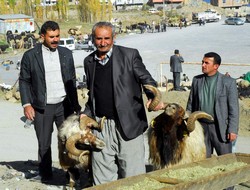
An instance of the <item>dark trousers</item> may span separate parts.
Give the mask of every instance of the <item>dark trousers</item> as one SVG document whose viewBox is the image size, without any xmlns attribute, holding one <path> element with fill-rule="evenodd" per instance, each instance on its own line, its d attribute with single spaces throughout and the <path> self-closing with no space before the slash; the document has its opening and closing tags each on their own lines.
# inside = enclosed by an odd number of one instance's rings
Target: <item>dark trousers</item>
<svg viewBox="0 0 250 190">
<path fill-rule="evenodd" d="M 180 90 L 180 72 L 173 72 L 173 76 L 174 90 Z"/>
<path fill-rule="evenodd" d="M 206 150 L 206 157 L 209 158 L 210 158 L 213 153 L 214 148 L 218 156 L 221 155 L 225 154 L 232 153 L 232 143 L 230 142 L 223 142 L 220 137 L 220 133 L 218 127 L 218 126 L 213 123 L 207 123 L 201 122 L 202 126 L 203 126 L 205 138 Z"/>
<path fill-rule="evenodd" d="M 63 103 L 59 103 L 57 104 L 50 104 L 46 105 L 45 109 L 41 111 L 42 110 L 36 110 L 34 124 L 37 138 L 38 142 L 38 152 L 39 170 L 39 174 L 43 177 L 48 177 L 52 175 L 52 167 L 51 146 L 51 141 L 53 130 L 53 123 L 55 122 L 57 128 L 61 125 L 64 120 L 64 108 Z"/>
</svg>

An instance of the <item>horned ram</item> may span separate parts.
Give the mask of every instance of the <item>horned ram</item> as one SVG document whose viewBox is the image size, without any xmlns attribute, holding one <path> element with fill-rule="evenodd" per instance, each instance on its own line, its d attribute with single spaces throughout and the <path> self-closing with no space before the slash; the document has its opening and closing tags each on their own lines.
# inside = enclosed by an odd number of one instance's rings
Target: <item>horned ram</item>
<svg viewBox="0 0 250 190">
<path fill-rule="evenodd" d="M 151 123 L 151 127 L 149 130 L 149 157 L 155 169 L 160 169 L 193 162 L 201 160 L 206 158 L 206 148 L 204 138 L 203 128 L 197 119 L 205 118 L 210 120 L 214 120 L 212 116 L 204 112 L 200 111 L 195 112 L 191 114 L 185 112 L 185 111 L 179 104 L 175 103 L 165 103 L 164 112 L 157 116 Z M 158 104 L 161 98 L 160 92 L 157 88 L 147 85 L 144 87 L 151 91 L 155 94 L 154 103 L 150 106 L 154 106 Z M 150 108 L 149 111 L 154 109 Z"/>
<path fill-rule="evenodd" d="M 66 119 L 60 127 L 58 131 L 58 141 L 59 157 L 59 161 L 61 166 L 69 175 L 69 183 L 72 190 L 74 185 L 75 187 L 75 182 L 76 178 L 75 174 L 72 169 L 81 169 L 90 172 L 90 167 L 91 151 L 94 149 L 98 149 L 100 150 L 104 148 L 105 144 L 102 140 L 98 139 L 92 132 L 91 129 L 96 129 L 101 131 L 103 124 L 105 118 L 103 118 L 99 125 L 96 121 L 89 117 L 85 116 L 80 119 L 79 115 L 73 114 Z"/>
</svg>

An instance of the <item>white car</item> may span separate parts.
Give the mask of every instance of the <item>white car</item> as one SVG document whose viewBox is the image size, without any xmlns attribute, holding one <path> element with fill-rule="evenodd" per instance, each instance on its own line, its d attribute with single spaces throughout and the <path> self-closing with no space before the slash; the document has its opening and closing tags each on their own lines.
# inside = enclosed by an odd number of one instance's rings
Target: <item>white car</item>
<svg viewBox="0 0 250 190">
<path fill-rule="evenodd" d="M 148 12 L 154 14 L 156 14 L 160 12 L 158 10 L 154 8 L 150 8 Z"/>
<path fill-rule="evenodd" d="M 59 46 L 65 47 L 71 50 L 75 50 L 75 43 L 73 38 L 61 38 L 59 44 Z"/>
<path fill-rule="evenodd" d="M 85 41 L 80 41 L 76 43 L 75 44 L 75 49 L 78 50 L 92 51 L 96 50 L 95 49 L 94 45 L 93 45 L 91 40 L 83 40 Z"/>
</svg>

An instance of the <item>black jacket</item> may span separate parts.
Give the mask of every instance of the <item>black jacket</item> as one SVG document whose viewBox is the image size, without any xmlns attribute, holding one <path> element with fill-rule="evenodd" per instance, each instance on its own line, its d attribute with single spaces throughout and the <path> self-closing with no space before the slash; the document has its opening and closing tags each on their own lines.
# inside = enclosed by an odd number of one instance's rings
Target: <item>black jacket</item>
<svg viewBox="0 0 250 190">
<path fill-rule="evenodd" d="M 138 136 L 144 132 L 148 126 L 146 114 L 144 107 L 142 93 L 142 85 L 147 84 L 157 86 L 157 84 L 150 74 L 146 69 L 138 50 L 114 45 L 112 55 L 112 71 L 113 85 L 114 93 L 114 100 L 115 106 L 118 116 L 118 118 L 124 133 L 129 140 Z M 87 80 L 87 85 L 89 92 L 89 98 L 85 108 L 84 113 L 92 117 L 95 117 L 94 84 L 96 62 L 94 59 L 94 52 L 84 59 L 84 67 Z M 145 91 L 148 97 L 152 96 L 149 91 Z"/>
<path fill-rule="evenodd" d="M 21 68 L 20 72 L 19 83 L 21 98 L 22 105 L 29 103 L 35 108 L 42 110 L 45 108 L 46 102 L 46 91 L 45 72 L 42 53 L 42 44 L 40 44 L 29 50 L 24 53 L 21 63 Z M 70 108 L 77 112 L 81 111 L 81 108 L 78 101 L 76 87 L 76 79 L 74 63 L 72 52 L 68 49 L 60 46 L 56 49 L 58 49 L 60 62 L 61 66 L 62 78 L 65 86 L 66 94 L 66 101 L 70 104 Z"/>
</svg>

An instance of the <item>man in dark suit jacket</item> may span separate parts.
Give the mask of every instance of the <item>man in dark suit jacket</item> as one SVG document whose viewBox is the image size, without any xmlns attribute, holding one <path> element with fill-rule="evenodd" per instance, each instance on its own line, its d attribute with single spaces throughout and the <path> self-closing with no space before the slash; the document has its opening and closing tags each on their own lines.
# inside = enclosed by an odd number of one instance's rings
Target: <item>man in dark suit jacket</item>
<svg viewBox="0 0 250 190">
<path fill-rule="evenodd" d="M 58 24 L 52 21 L 46 21 L 41 28 L 41 37 L 43 40 L 43 44 L 38 44 L 32 49 L 24 53 L 21 63 L 21 67 L 19 81 L 21 100 L 25 115 L 28 120 L 33 120 L 38 142 L 39 166 L 39 175 L 34 179 L 41 180 L 41 182 L 46 182 L 52 178 L 51 138 L 53 130 L 53 123 L 55 122 L 56 126 L 59 127 L 67 116 L 73 113 L 73 112 L 80 113 L 81 108 L 78 102 L 76 87 L 76 79 L 74 63 L 72 53 L 69 49 L 58 46 L 60 38 L 60 30 Z"/>
<path fill-rule="evenodd" d="M 146 69 L 138 50 L 120 46 L 114 45 L 115 29 L 111 23 L 107 22 L 100 22 L 95 24 L 92 30 L 93 40 L 97 50 L 85 58 L 84 63 L 89 98 L 84 111 L 86 115 L 99 119 L 105 115 L 107 119 L 104 128 L 101 133 L 97 132 L 95 134 L 106 143 L 106 147 L 100 152 L 93 152 L 92 163 L 94 185 L 96 185 L 139 174 L 145 173 L 145 157 L 143 132 L 147 129 L 148 125 L 146 114 L 144 107 L 142 93 L 142 85 L 152 85 L 156 87 L 156 81 L 152 78 L 150 74 Z M 154 98 L 152 94 L 144 89 L 148 99 Z M 154 110 L 159 110 L 163 105 L 161 102 Z"/>
<path fill-rule="evenodd" d="M 202 63 L 202 70 L 203 74 L 194 77 L 192 82 L 192 86 L 187 105 L 187 111 L 193 112 L 198 110 L 204 111 L 208 113 L 214 117 L 214 122 L 209 121 L 205 120 L 201 120 L 204 130 L 205 136 L 205 140 L 207 152 L 207 157 L 211 157 L 215 148 L 217 155 L 221 155 L 229 153 L 232 153 L 232 143 L 236 138 L 238 133 L 239 117 L 239 112 L 238 93 L 235 79 L 228 76 L 222 74 L 217 71 L 221 63 L 221 59 L 219 55 L 213 52 L 205 53 Z"/>
<path fill-rule="evenodd" d="M 170 58 L 170 71 L 173 72 L 173 76 L 174 90 L 179 91 L 181 91 L 180 84 L 180 74 L 182 71 L 182 64 L 184 61 L 183 57 L 179 54 L 179 50 L 176 49 L 174 52 L 174 56 L 173 54 Z"/>
</svg>

